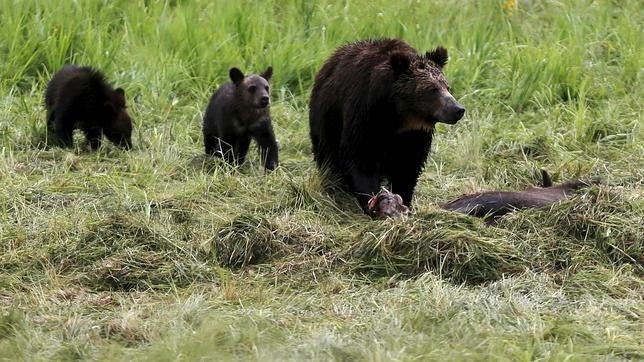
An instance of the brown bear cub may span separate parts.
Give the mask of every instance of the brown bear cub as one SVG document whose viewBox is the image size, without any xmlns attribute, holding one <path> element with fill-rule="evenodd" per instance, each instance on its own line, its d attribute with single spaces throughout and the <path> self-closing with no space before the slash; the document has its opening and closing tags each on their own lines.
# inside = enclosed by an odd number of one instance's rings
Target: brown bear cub
<svg viewBox="0 0 644 362">
<path fill-rule="evenodd" d="M 270 171 L 275 169 L 278 165 L 278 146 L 275 137 L 270 116 L 270 109 L 269 82 L 272 75 L 272 67 L 268 67 L 262 74 L 245 76 L 238 68 L 231 68 L 229 74 L 231 81 L 218 89 L 211 98 L 204 115 L 203 124 L 204 145 L 206 153 L 224 158 L 229 163 L 239 165 L 243 164 L 252 138 L 256 140 L 265 169 Z"/>
<path fill-rule="evenodd" d="M 319 168 L 327 168 L 339 175 L 356 198 L 365 212 L 376 217 L 381 216 L 376 202 L 369 203 L 370 198 L 379 191 L 383 178 L 389 181 L 392 192 L 401 196 L 403 205 L 410 206 L 414 190 L 430 150 L 434 125 L 438 122 L 454 124 L 463 117 L 465 110 L 450 93 L 449 87 L 442 70 L 448 59 L 447 49 L 440 47 L 421 55 L 404 41 L 396 39 L 379 39 L 362 41 L 346 45 L 335 51 L 316 76 L 310 102 L 310 132 L 315 160 Z"/>
<path fill-rule="evenodd" d="M 132 121 L 127 111 L 124 89 L 120 88 L 113 89 L 107 82 L 103 74 L 98 70 L 88 67 L 80 67 L 72 65 L 67 65 L 54 75 L 47 87 L 45 94 L 45 104 L 47 111 L 47 126 L 48 132 L 58 145 L 65 147 L 73 147 L 73 129 L 80 129 L 84 134 L 91 150 L 100 147 L 102 135 L 115 144 L 127 149 L 131 148 Z"/>
</svg>

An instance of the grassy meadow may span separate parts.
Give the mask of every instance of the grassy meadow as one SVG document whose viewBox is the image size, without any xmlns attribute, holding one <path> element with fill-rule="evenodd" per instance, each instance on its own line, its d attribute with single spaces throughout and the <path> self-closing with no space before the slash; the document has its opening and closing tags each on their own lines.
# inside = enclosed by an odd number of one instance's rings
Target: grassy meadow
<svg viewBox="0 0 644 362">
<path fill-rule="evenodd" d="M 642 126 L 644 17 L 641 1 L 502 1 L 320 1 L 92 0 L 74 1 L 0 0 L 0 360 L 282 360 L 392 361 L 457 360 L 644 360 L 644 130 Z M 401 37 L 421 52 L 444 44 L 452 57 L 444 70 L 455 95 L 468 111 L 456 126 L 438 125 L 431 154 L 416 191 L 413 215 L 406 219 L 370 220 L 349 194 L 327 189 L 313 162 L 308 134 L 308 102 L 314 76 L 333 49 L 348 42 L 369 37 Z M 44 89 L 52 74 L 66 62 L 101 68 L 113 84 L 123 87 L 135 125 L 133 151 L 123 151 L 106 142 L 97 152 L 88 152 L 79 133 L 73 150 L 46 147 Z M 204 155 L 200 121 L 211 93 L 228 79 L 228 69 L 235 65 L 248 73 L 261 71 L 272 64 L 272 115 L 280 149 L 280 167 L 270 175 L 263 172 L 257 152 L 251 151 L 247 164 L 237 169 Z M 605 181 L 549 208 L 515 213 L 491 228 L 477 219 L 440 210 L 438 205 L 467 192 L 496 189 L 516 190 L 539 182 L 539 168 L 548 170 L 556 183 L 576 178 L 600 177 Z M 374 140 L 374 147 L 387 147 L 387 140 Z"/>
</svg>

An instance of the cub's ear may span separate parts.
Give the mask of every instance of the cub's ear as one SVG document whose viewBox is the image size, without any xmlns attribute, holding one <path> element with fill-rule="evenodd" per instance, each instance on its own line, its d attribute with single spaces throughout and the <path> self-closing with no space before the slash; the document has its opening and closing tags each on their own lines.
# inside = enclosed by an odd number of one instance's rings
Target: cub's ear
<svg viewBox="0 0 644 362">
<path fill-rule="evenodd" d="M 400 52 L 393 52 L 390 56 L 389 62 L 391 67 L 394 71 L 394 72 L 398 74 L 404 72 L 409 68 L 410 64 L 410 60 L 407 54 Z"/>
<path fill-rule="evenodd" d="M 243 80 L 244 79 L 244 75 L 241 70 L 235 67 L 233 67 L 232 69 L 231 67 L 229 74 L 230 78 L 235 85 L 236 85 L 240 84 Z"/>
<path fill-rule="evenodd" d="M 446 48 L 445 48 L 441 46 L 438 47 L 432 51 L 428 51 L 425 55 L 426 58 L 434 62 L 439 68 L 443 68 L 444 66 L 447 62 L 449 58 L 448 55 Z"/>
<path fill-rule="evenodd" d="M 266 81 L 270 81 L 271 78 L 273 73 L 273 69 L 272 66 L 269 66 L 260 76 L 264 78 Z"/>
<path fill-rule="evenodd" d="M 115 89 L 114 91 L 114 95 L 118 103 L 120 103 L 124 104 L 125 102 L 125 93 L 124 89 L 119 87 L 120 88 Z"/>
</svg>

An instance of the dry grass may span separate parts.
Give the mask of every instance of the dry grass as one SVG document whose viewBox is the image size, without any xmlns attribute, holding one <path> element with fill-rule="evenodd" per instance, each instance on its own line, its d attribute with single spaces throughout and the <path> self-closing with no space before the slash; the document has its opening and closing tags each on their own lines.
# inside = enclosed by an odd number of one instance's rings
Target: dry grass
<svg viewBox="0 0 644 362">
<path fill-rule="evenodd" d="M 644 203 L 644 146 L 641 122 L 642 76 L 642 14 L 640 1 L 602 2 L 562 1 L 506 3 L 500 0 L 460 3 L 401 1 L 340 2 L 112 1 L 56 2 L 0 0 L 0 345 L 0 360 L 477 360 L 643 360 L 642 331 L 644 312 Z M 374 36 L 400 36 L 422 51 L 443 44 L 451 52 L 446 74 L 454 93 L 467 109 L 466 117 L 455 126 L 438 125 L 430 159 L 417 187 L 412 217 L 378 222 L 363 215 L 351 196 L 329 185 L 313 164 L 308 137 L 308 97 L 314 76 L 331 51 L 347 41 Z M 126 90 L 129 109 L 135 121 L 134 151 L 124 152 L 107 143 L 96 152 L 43 147 L 45 122 L 42 95 L 50 75 L 65 62 L 95 65 Z M 226 80 L 231 65 L 255 71 L 274 66 L 272 114 L 280 146 L 280 168 L 266 175 L 253 148 L 245 166 L 236 169 L 203 155 L 200 121 L 210 93 Z M 495 189 L 517 190 L 540 180 L 536 170 L 548 169 L 555 183 L 581 177 L 600 177 L 606 181 L 551 207 L 507 215 L 493 228 L 480 220 L 440 210 L 437 205 L 466 192 Z M 387 147 L 387 140 L 377 140 L 375 147 Z"/>
</svg>

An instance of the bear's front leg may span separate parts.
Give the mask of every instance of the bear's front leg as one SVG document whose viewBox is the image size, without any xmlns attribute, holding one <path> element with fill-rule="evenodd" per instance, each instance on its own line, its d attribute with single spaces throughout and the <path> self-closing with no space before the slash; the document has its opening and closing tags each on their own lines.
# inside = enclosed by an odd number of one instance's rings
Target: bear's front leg
<svg viewBox="0 0 644 362">
<path fill-rule="evenodd" d="M 278 165 L 278 147 L 277 143 L 270 119 L 259 124 L 257 128 L 253 130 L 253 136 L 258 144 L 260 152 L 260 156 L 264 163 L 265 168 L 268 172 L 274 170 Z"/>
<path fill-rule="evenodd" d="M 364 212 L 374 218 L 382 218 L 402 216 L 408 214 L 408 209 L 402 203 L 402 199 L 399 197 L 388 198 L 384 197 L 373 198 L 380 192 L 381 168 L 369 153 L 365 151 L 370 148 L 357 146 L 353 147 L 345 146 L 350 144 L 354 145 L 357 143 L 351 143 L 347 142 L 341 153 L 344 157 L 343 164 L 345 177 L 353 193 Z M 391 206 L 380 203 L 382 202 Z"/>
<path fill-rule="evenodd" d="M 401 196 L 393 193 L 383 188 L 380 192 L 376 192 L 379 187 L 379 176 L 369 177 L 364 174 L 353 172 L 352 177 L 354 188 L 354 194 L 363 208 L 364 212 L 374 218 L 403 217 L 409 215 L 409 208 L 404 204 Z"/>
<path fill-rule="evenodd" d="M 376 172 L 370 172 L 354 167 L 348 171 L 349 181 L 352 193 L 353 193 L 364 212 L 369 215 L 377 217 L 382 215 L 374 215 L 371 208 L 369 206 L 369 201 L 374 195 L 378 193 L 380 181 L 379 174 Z"/>
<path fill-rule="evenodd" d="M 101 143 L 102 132 L 99 129 L 92 127 L 88 128 L 84 128 L 83 131 L 85 135 L 87 144 L 92 151 L 96 150 L 100 147 Z"/>
<path fill-rule="evenodd" d="M 422 172 L 429 153 L 432 137 L 431 133 L 415 131 L 410 131 L 394 137 L 390 141 L 390 150 L 387 155 L 383 164 L 383 172 L 389 180 L 391 184 L 391 192 L 401 195 L 404 205 L 411 207 L 412 198 L 419 178 Z"/>
</svg>

